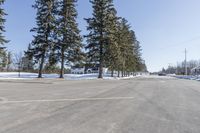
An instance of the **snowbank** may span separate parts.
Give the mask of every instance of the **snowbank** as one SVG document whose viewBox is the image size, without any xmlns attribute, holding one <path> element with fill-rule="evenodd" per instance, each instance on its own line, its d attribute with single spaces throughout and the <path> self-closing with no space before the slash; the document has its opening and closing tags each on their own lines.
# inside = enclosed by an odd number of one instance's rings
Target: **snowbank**
<svg viewBox="0 0 200 133">
<path fill-rule="evenodd" d="M 38 74 L 36 73 L 28 73 L 22 72 L 21 71 L 20 76 L 19 78 L 18 72 L 0 72 L 0 79 L 32 79 L 37 78 Z M 64 77 L 65 79 L 70 80 L 86 80 L 97 79 L 98 75 L 99 74 L 65 74 Z M 104 74 L 103 77 L 104 77 L 103 79 L 111 80 L 114 79 L 123 79 L 134 78 L 138 76 L 133 76 L 120 78 L 116 77 L 111 77 L 110 74 Z M 57 74 L 43 74 L 43 78 L 50 79 L 58 78 L 60 76 Z"/>
<path fill-rule="evenodd" d="M 195 76 L 189 75 L 188 76 L 184 75 L 174 75 L 176 76 L 172 76 L 180 79 L 194 80 L 200 81 L 200 75 Z"/>
</svg>

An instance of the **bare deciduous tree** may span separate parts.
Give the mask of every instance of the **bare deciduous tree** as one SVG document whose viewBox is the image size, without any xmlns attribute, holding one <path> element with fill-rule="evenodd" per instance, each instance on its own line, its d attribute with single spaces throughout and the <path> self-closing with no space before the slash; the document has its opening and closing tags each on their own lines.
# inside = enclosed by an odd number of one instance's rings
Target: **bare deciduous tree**
<svg viewBox="0 0 200 133">
<path fill-rule="evenodd" d="M 18 53 L 14 54 L 13 62 L 14 68 L 14 69 L 18 71 L 18 77 L 22 76 L 20 75 L 22 66 L 23 66 L 23 59 L 22 61 L 23 55 L 21 51 L 20 53 Z"/>
</svg>

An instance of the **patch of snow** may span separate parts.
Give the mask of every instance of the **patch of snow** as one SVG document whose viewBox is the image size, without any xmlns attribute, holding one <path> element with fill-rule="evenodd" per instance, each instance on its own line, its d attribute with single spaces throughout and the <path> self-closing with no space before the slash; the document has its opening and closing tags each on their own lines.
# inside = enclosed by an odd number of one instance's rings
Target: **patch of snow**
<svg viewBox="0 0 200 133">
<path fill-rule="evenodd" d="M 18 76 L 18 72 L 1 72 L 0 75 L 0 79 L 21 79 L 32 78 L 36 78 L 37 76 L 37 74 L 35 73 L 23 73 L 25 72 L 21 73 L 20 72 L 20 77 Z"/>
<path fill-rule="evenodd" d="M 20 73 L 20 77 L 18 76 L 18 72 L 0 72 L 0 79 L 32 79 L 37 78 L 38 74 L 36 73 L 30 73 L 22 72 Z M 67 80 L 89 80 L 98 79 L 98 74 L 65 74 L 64 77 Z M 116 75 L 113 77 L 110 76 L 110 74 L 104 74 L 103 77 L 103 79 L 109 80 L 113 80 L 117 79 L 117 80 L 121 79 L 125 79 L 134 78 L 138 76 L 122 77 L 118 78 Z M 59 75 L 57 74 L 43 74 L 43 78 L 50 79 L 55 79 L 59 77 Z"/>
<path fill-rule="evenodd" d="M 191 75 L 186 75 L 188 76 L 184 75 L 174 75 L 176 76 L 172 76 L 180 79 L 194 80 L 200 81 L 200 75 L 195 76 Z"/>
<path fill-rule="evenodd" d="M 173 77 L 169 76 L 165 76 L 151 75 L 143 75 L 140 77 L 147 78 L 160 79 L 171 79 Z"/>
</svg>

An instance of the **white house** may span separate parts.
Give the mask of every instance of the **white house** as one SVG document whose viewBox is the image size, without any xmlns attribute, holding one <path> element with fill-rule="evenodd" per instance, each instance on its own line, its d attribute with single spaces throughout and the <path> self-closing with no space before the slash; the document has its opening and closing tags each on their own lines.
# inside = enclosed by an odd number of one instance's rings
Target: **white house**
<svg viewBox="0 0 200 133">
<path fill-rule="evenodd" d="M 191 68 L 191 73 L 194 75 L 200 75 L 200 66 L 198 66 L 196 67 L 192 69 Z"/>
<path fill-rule="evenodd" d="M 85 72 L 85 68 L 84 67 L 82 68 L 71 68 L 71 73 L 74 74 L 84 74 Z"/>
<path fill-rule="evenodd" d="M 91 73 L 98 73 L 99 72 L 99 68 L 97 67 L 96 67 L 85 69 L 85 67 L 79 68 L 74 67 L 72 68 L 71 69 L 71 73 L 74 74 L 78 74 Z M 108 72 L 108 68 L 103 68 L 103 74 L 107 74 Z"/>
</svg>

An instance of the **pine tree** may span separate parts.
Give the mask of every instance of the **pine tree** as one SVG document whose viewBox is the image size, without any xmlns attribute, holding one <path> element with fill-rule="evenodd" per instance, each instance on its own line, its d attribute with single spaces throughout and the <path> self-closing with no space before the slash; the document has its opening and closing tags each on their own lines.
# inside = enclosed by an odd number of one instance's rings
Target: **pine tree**
<svg viewBox="0 0 200 133">
<path fill-rule="evenodd" d="M 139 45 L 139 43 L 136 38 L 135 33 L 132 29 L 131 31 L 131 26 L 129 25 L 127 20 L 123 18 L 118 23 L 118 31 L 116 36 L 117 38 L 117 42 L 119 46 L 120 52 L 120 57 L 118 61 L 119 64 L 116 66 L 120 66 L 118 69 L 118 71 L 122 71 L 122 76 L 127 76 L 130 72 L 137 71 L 142 66 L 137 64 L 141 64 L 142 60 L 141 59 L 141 49 Z"/>
<path fill-rule="evenodd" d="M 54 45 L 53 46 L 53 47 L 50 48 L 50 51 L 48 60 L 46 66 L 46 68 L 50 68 L 53 72 L 54 71 L 54 67 L 55 69 L 58 62 L 58 57 L 56 51 L 56 47 L 55 49 L 56 41 Z"/>
<path fill-rule="evenodd" d="M 33 6 L 36 10 L 37 8 L 37 18 L 36 16 L 37 27 L 33 28 L 31 31 L 36 33 L 36 36 L 35 34 L 34 39 L 31 44 L 32 44 L 32 49 L 31 51 L 35 60 L 38 64 L 39 61 L 39 67 L 38 78 L 42 78 L 42 72 L 45 61 L 45 60 L 48 56 L 50 49 L 54 42 L 53 40 L 52 33 L 54 31 L 55 27 L 55 14 L 57 9 L 55 0 L 36 0 L 35 6 L 34 4 Z"/>
<path fill-rule="evenodd" d="M 7 15 L 2 7 L 3 3 L 4 5 L 5 0 L 0 0 L 0 64 L 2 65 L 6 63 L 2 61 L 6 60 L 4 58 L 6 57 L 4 56 L 6 52 L 5 50 L 5 46 L 4 48 L 5 43 L 6 43 L 10 42 L 4 38 L 6 37 L 2 34 L 6 31 L 5 30 L 4 24 L 6 20 L 4 17 L 6 15 Z"/>
<path fill-rule="evenodd" d="M 105 56 L 105 63 L 107 67 L 108 67 L 110 71 L 111 69 L 111 77 L 115 76 L 113 75 L 115 70 L 117 70 L 119 64 L 120 54 L 119 44 L 117 42 L 117 38 L 118 40 L 117 36 L 118 32 L 117 26 L 118 20 L 121 18 L 117 17 L 117 11 L 113 8 L 115 7 L 111 8 L 109 12 L 110 12 L 107 19 L 108 23 L 107 28 L 108 32 L 107 33 L 107 42 Z"/>
<path fill-rule="evenodd" d="M 34 70 L 34 66 L 35 64 L 34 59 L 33 61 L 34 55 L 33 50 L 31 46 L 33 45 L 29 44 L 28 47 L 27 51 L 24 51 L 24 57 L 25 61 L 24 65 L 25 63 L 25 68 L 23 68 L 23 70 L 30 71 L 30 72 Z"/>
<path fill-rule="evenodd" d="M 130 36 L 132 41 L 133 47 L 133 52 L 134 60 L 133 58 L 134 62 L 134 71 L 140 71 L 146 67 L 143 59 L 142 58 L 142 50 L 140 44 L 140 43 L 137 39 L 134 31 L 131 30 L 130 32 Z"/>
<path fill-rule="evenodd" d="M 84 53 L 83 55 L 82 48 L 83 46 L 81 42 L 82 41 L 82 37 L 80 35 L 80 30 L 78 29 L 78 25 L 76 21 L 77 17 L 78 13 L 77 15 L 76 4 L 77 0 L 61 0 L 59 4 L 60 6 L 60 10 L 58 13 L 58 18 L 57 22 L 58 26 L 57 33 L 57 43 L 56 47 L 58 51 L 58 58 L 59 58 L 61 63 L 60 78 L 63 78 L 64 76 L 64 68 L 65 64 L 71 65 L 69 64 L 71 63 L 75 64 L 78 62 L 82 59 L 83 59 Z"/>
<path fill-rule="evenodd" d="M 87 44 L 86 48 L 88 51 L 88 56 L 91 60 L 91 61 L 99 64 L 99 74 L 98 78 L 103 78 L 103 68 L 105 65 L 105 60 L 106 48 L 108 44 L 108 27 L 107 29 L 110 20 L 108 19 L 112 9 L 113 9 L 113 0 L 90 0 L 93 6 L 93 17 L 91 18 L 86 19 L 86 20 L 88 24 L 87 30 L 89 31 L 89 35 L 86 36 L 88 45 Z"/>
<path fill-rule="evenodd" d="M 5 50 L 1 50 L 3 51 L 0 51 L 0 58 L 1 56 L 0 61 L 0 69 L 3 70 L 4 70 L 7 64 L 7 52 Z"/>
<path fill-rule="evenodd" d="M 120 20 L 118 24 L 118 31 L 117 38 L 117 42 L 119 46 L 120 52 L 119 69 L 120 70 L 122 71 L 122 78 L 125 74 L 126 67 L 127 61 L 128 55 L 129 55 L 131 50 L 130 49 L 130 35 L 129 28 L 130 30 L 130 25 L 129 25 L 127 20 L 123 18 L 123 19 Z"/>
<path fill-rule="evenodd" d="M 135 32 L 133 30 L 129 30 L 128 42 L 127 47 L 127 49 L 128 53 L 127 51 L 126 62 L 126 70 L 128 73 L 132 72 L 136 70 L 136 63 L 134 50 L 135 44 L 135 42 L 139 42 L 136 40 Z"/>
<path fill-rule="evenodd" d="M 140 42 L 136 40 L 134 44 L 134 51 L 135 57 L 136 69 L 137 71 L 141 71 L 143 69 L 144 65 L 145 65 L 143 60 L 142 57 L 141 51 L 142 51 L 140 44 Z"/>
<path fill-rule="evenodd" d="M 0 48 L 3 48 L 1 46 L 5 44 L 6 43 L 8 43 L 8 39 L 7 41 L 3 35 L 3 32 L 5 32 L 5 29 L 4 24 L 6 20 L 5 20 L 4 16 L 7 15 L 2 7 L 3 3 L 4 5 L 5 0 L 0 0 Z"/>
<path fill-rule="evenodd" d="M 131 51 L 127 53 L 132 53 L 128 56 L 126 56 L 130 58 L 128 60 L 130 61 L 127 63 L 130 63 L 126 66 L 128 67 L 128 71 L 146 71 L 146 66 L 144 60 L 142 58 L 142 50 L 140 44 L 140 43 L 137 39 L 134 31 L 132 30 L 130 30 L 130 41 L 129 39 L 130 45 L 130 49 L 128 50 L 132 50 Z"/>
</svg>

